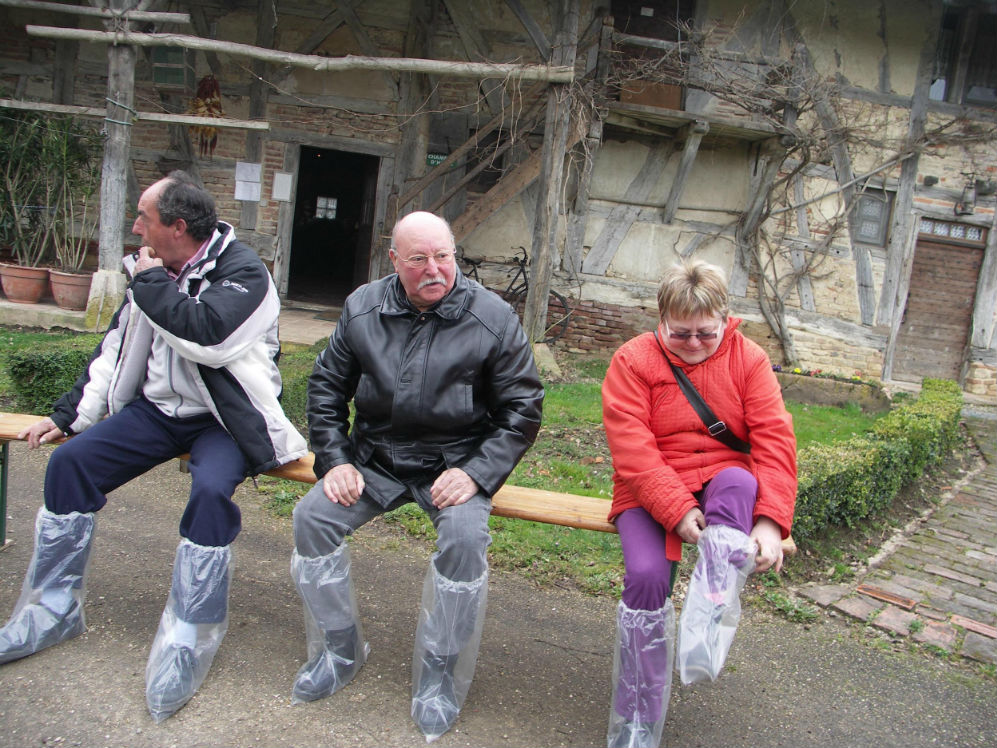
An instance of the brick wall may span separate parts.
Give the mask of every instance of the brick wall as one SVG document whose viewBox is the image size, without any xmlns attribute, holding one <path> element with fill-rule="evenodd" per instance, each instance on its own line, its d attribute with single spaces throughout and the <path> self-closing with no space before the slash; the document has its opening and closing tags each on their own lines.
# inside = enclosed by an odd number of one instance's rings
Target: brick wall
<svg viewBox="0 0 997 748">
<path fill-rule="evenodd" d="M 589 300 L 580 300 L 568 298 L 573 310 L 570 323 L 563 337 L 556 343 L 556 347 L 573 352 L 581 352 L 607 354 L 611 353 L 623 343 L 640 333 L 654 329 L 658 322 L 657 307 L 628 307 Z"/>
</svg>

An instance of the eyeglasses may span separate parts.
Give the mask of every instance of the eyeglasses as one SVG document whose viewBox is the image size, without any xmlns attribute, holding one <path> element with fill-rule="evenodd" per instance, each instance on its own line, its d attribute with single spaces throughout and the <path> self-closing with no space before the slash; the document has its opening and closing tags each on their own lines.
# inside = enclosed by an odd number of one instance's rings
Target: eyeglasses
<svg viewBox="0 0 997 748">
<path fill-rule="evenodd" d="M 396 254 L 396 256 L 401 262 L 414 269 L 421 269 L 427 266 L 430 256 L 424 255 L 416 255 L 406 258 L 402 258 Z M 455 250 L 448 250 L 434 253 L 431 257 L 437 265 L 448 265 L 454 260 Z"/>
<path fill-rule="evenodd" d="M 690 339 L 695 338 L 702 342 L 714 341 L 718 336 L 722 328 L 722 323 L 714 330 L 710 332 L 701 332 L 697 333 L 683 332 L 672 332 L 669 327 L 667 322 L 665 322 L 665 328 L 668 333 L 668 339 L 681 342 L 688 342 Z"/>
</svg>

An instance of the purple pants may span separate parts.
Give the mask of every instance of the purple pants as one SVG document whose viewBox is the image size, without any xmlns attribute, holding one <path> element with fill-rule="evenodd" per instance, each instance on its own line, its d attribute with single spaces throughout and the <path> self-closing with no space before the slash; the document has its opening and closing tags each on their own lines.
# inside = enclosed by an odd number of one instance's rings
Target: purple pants
<svg viewBox="0 0 997 748">
<path fill-rule="evenodd" d="M 616 519 L 624 560 L 625 573 L 622 597 L 624 603 L 631 609 L 657 610 L 663 607 L 671 592 L 673 563 L 666 558 L 665 547 L 666 530 L 643 508 L 634 508 L 623 512 Z M 697 495 L 707 525 L 720 524 L 735 528 L 747 534 L 751 532 L 753 513 L 757 492 L 757 481 L 750 472 L 742 468 L 726 468 L 711 479 Z"/>
</svg>

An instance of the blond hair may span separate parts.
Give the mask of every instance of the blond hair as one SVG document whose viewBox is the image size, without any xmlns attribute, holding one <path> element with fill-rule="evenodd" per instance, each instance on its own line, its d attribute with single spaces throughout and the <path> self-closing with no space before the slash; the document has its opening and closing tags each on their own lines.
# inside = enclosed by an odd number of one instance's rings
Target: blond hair
<svg viewBox="0 0 997 748">
<path fill-rule="evenodd" d="M 698 315 L 719 316 L 725 320 L 729 312 L 726 276 L 720 267 L 701 260 L 686 260 L 671 267 L 665 274 L 658 290 L 657 299 L 660 318 L 663 322 L 666 318 L 687 319 Z"/>
</svg>

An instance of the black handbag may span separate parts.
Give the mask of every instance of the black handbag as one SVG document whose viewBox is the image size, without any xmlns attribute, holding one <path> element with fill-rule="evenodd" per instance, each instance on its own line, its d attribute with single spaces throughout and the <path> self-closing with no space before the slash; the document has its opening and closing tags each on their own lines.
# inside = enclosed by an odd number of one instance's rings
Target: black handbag
<svg viewBox="0 0 997 748">
<path fill-rule="evenodd" d="M 703 399 L 682 369 L 676 366 L 669 358 L 655 330 L 653 335 L 666 361 L 669 365 L 681 390 L 703 422 L 711 436 L 731 448 L 742 453 L 749 454 L 751 449 L 750 445 L 735 435 L 727 428 L 726 424 L 715 415 Z"/>
</svg>

